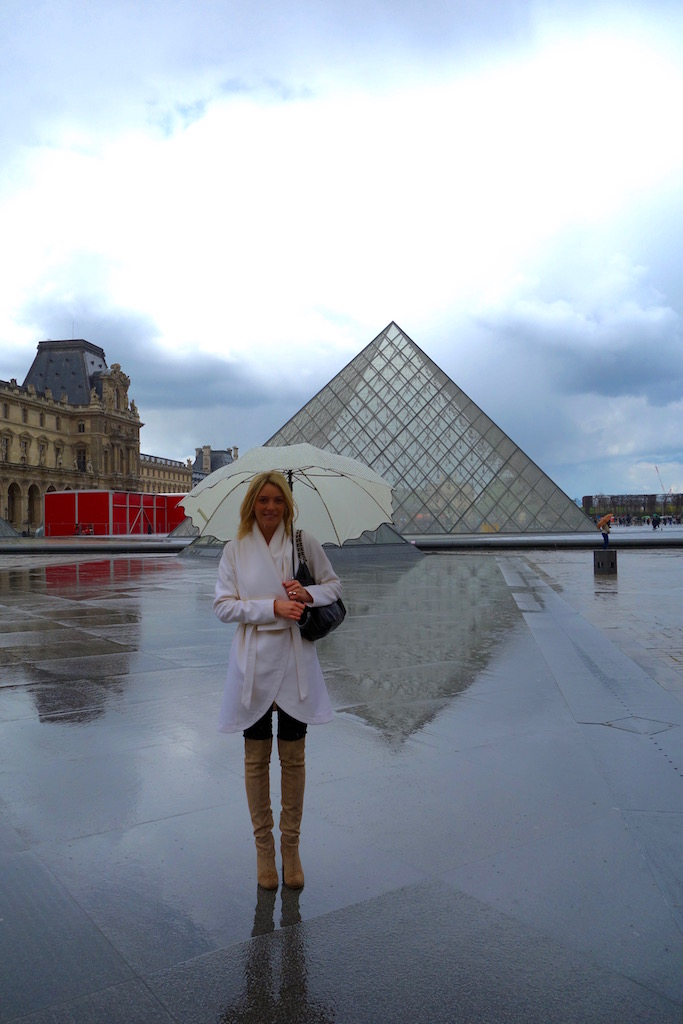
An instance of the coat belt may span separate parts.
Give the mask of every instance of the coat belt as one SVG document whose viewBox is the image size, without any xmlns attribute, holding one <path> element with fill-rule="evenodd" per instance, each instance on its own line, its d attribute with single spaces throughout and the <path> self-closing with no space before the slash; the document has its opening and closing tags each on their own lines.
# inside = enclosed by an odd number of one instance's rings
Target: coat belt
<svg viewBox="0 0 683 1024">
<path fill-rule="evenodd" d="M 256 650 L 257 644 L 255 634 L 258 629 L 257 623 L 241 624 L 245 631 L 245 673 L 241 704 L 246 708 L 251 708 L 256 665 Z M 308 695 L 308 674 L 305 668 L 303 656 L 303 642 L 297 622 L 282 628 L 289 630 L 293 642 L 299 699 L 303 701 Z M 286 667 L 287 659 L 282 657 L 280 672 L 277 682 L 277 690 L 279 690 Z"/>
</svg>

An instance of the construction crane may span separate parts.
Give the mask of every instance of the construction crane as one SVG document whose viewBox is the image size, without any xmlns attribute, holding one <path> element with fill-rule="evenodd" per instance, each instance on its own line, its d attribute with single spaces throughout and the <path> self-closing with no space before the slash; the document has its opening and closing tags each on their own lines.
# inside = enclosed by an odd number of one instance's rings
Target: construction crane
<svg viewBox="0 0 683 1024">
<path fill-rule="evenodd" d="M 673 489 L 671 487 L 668 492 L 666 491 L 658 468 L 655 464 L 655 468 L 657 475 L 661 488 L 661 492 L 664 494 L 668 494 L 673 493 Z"/>
</svg>

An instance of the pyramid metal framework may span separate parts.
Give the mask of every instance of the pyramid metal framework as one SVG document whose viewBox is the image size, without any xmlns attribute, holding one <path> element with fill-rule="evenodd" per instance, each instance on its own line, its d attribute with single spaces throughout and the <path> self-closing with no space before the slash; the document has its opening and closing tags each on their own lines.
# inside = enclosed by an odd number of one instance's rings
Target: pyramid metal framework
<svg viewBox="0 0 683 1024">
<path fill-rule="evenodd" d="M 5 538 L 15 537 L 19 537 L 21 535 L 5 520 L 0 517 L 0 537 Z"/>
<path fill-rule="evenodd" d="M 270 446 L 305 442 L 362 461 L 390 481 L 394 487 L 394 524 L 403 536 L 490 533 L 510 534 L 595 532 L 595 526 L 576 505 L 393 321 L 266 443 Z"/>
</svg>

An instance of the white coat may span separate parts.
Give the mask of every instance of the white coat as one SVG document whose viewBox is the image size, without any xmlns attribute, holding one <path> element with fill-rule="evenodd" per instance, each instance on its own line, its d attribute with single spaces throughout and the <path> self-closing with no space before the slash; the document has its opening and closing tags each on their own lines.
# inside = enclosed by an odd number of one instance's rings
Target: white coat
<svg viewBox="0 0 683 1024">
<path fill-rule="evenodd" d="M 219 566 L 213 609 L 220 621 L 239 624 L 230 649 L 227 676 L 219 718 L 219 730 L 227 733 L 241 731 L 255 724 L 274 703 L 296 720 L 309 724 L 321 724 L 332 720 L 332 710 L 314 644 L 301 638 L 298 623 L 275 615 L 274 600 L 288 598 L 283 588 L 284 581 L 292 578 L 292 541 L 281 522 L 268 545 L 256 522 L 251 533 L 244 538 L 229 542 L 224 549 Z M 302 532 L 303 545 L 311 575 L 320 582 L 307 588 L 315 605 L 328 605 L 341 596 L 342 587 L 321 545 L 309 534 Z M 295 572 L 299 556 L 295 556 Z"/>
</svg>

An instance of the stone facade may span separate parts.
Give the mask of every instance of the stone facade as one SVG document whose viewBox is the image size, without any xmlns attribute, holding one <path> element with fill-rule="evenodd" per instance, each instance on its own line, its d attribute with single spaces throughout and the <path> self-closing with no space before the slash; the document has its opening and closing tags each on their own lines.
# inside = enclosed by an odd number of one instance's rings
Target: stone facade
<svg viewBox="0 0 683 1024">
<path fill-rule="evenodd" d="M 140 473 L 141 485 L 138 490 L 148 493 L 188 493 L 192 488 L 193 473 L 191 459 L 184 462 L 140 453 Z"/>
<path fill-rule="evenodd" d="M 129 399 L 130 380 L 117 362 L 108 368 L 103 350 L 84 340 L 40 342 L 37 356 L 23 384 L 0 381 L 0 516 L 21 532 L 32 533 L 43 521 L 44 494 L 49 490 L 90 489 L 160 492 L 191 490 L 192 465 L 140 455 L 140 417 L 134 402 Z"/>
</svg>

